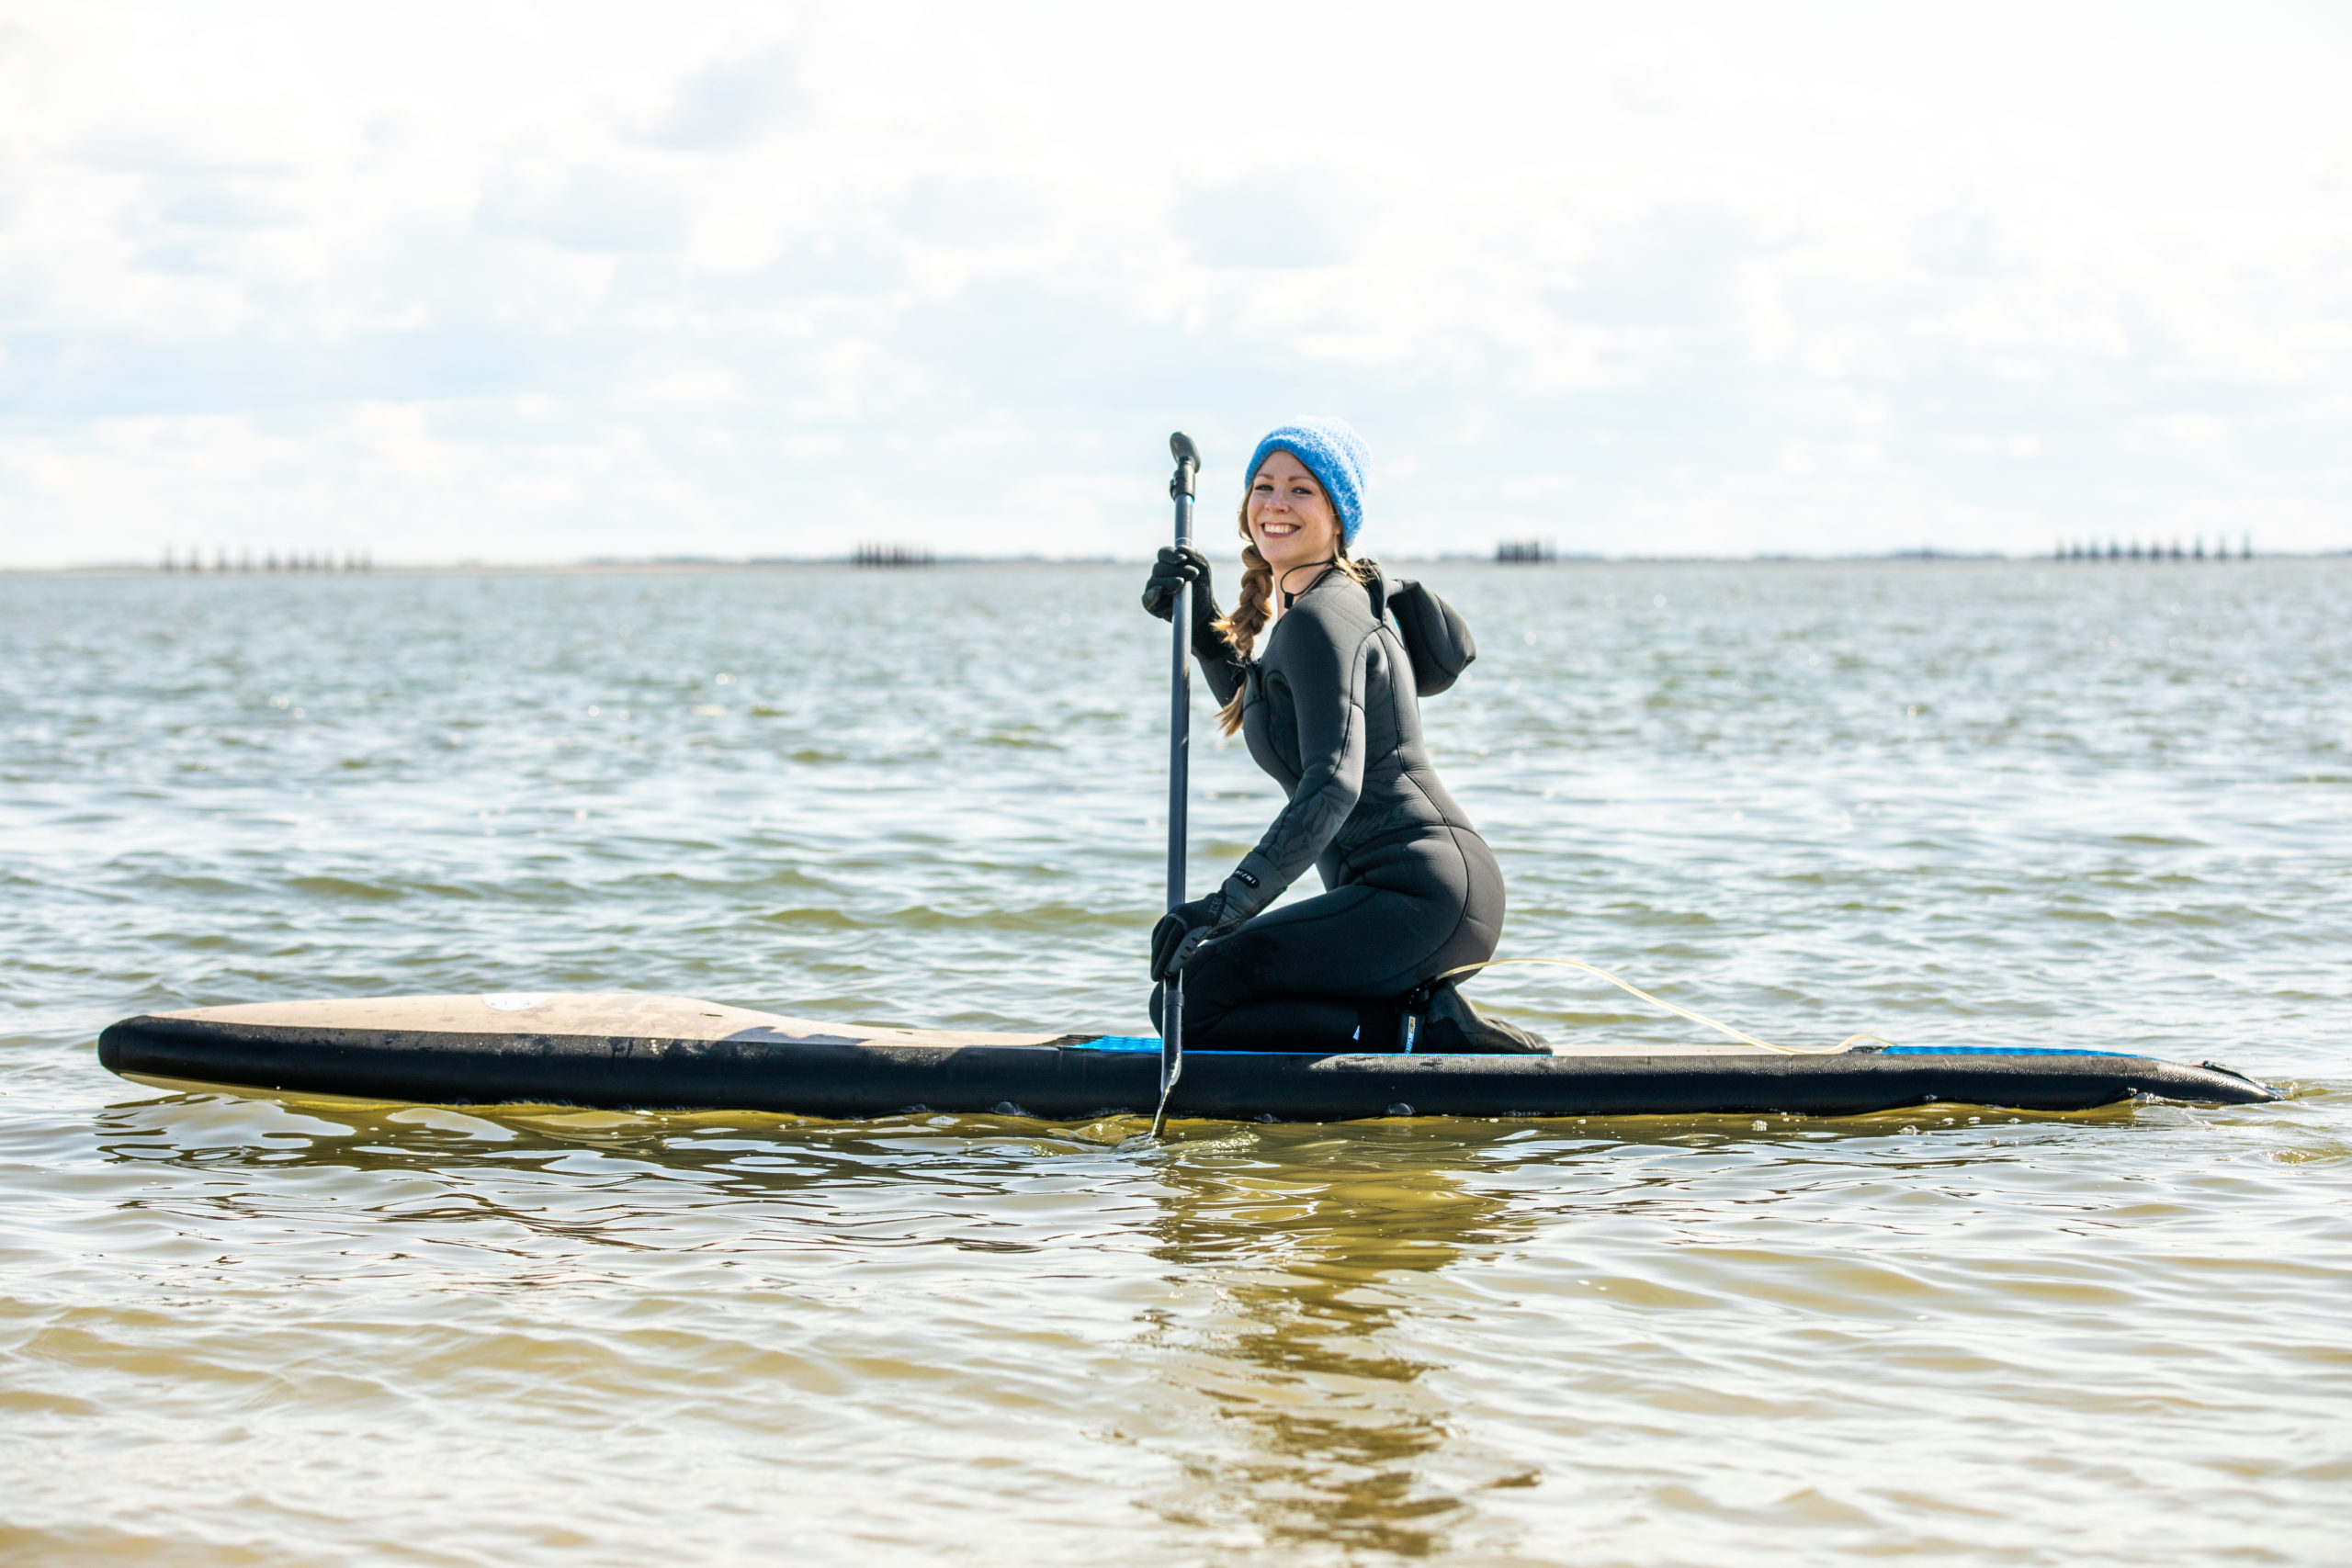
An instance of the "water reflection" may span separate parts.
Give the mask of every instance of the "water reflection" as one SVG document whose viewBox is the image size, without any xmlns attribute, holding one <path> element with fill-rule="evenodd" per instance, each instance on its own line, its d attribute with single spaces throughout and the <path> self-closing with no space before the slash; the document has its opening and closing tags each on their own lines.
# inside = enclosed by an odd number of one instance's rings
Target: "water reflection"
<svg viewBox="0 0 2352 1568">
<path fill-rule="evenodd" d="M 368 1105 L 183 1094 L 107 1106 L 94 1121 L 112 1179 L 88 1183 L 74 1235 L 134 1263 L 145 1291 L 207 1301 L 213 1341 L 166 1348 L 187 1372 L 364 1355 L 387 1388 L 471 1420 L 494 1399 L 529 1404 L 541 1337 L 552 1332 L 569 1370 L 542 1392 L 551 1412 L 583 1381 L 615 1411 L 685 1420 L 808 1488 L 879 1514 L 906 1507 L 910 1446 L 921 1450 L 928 1507 L 999 1507 L 1046 1475 L 1114 1533 L 1140 1502 L 1157 1536 L 1136 1560 L 1190 1562 L 1279 1551 L 1286 1560 L 1511 1559 L 1533 1529 L 1663 1510 L 1680 1532 L 1748 1521 L 1758 1488 L 1795 1495 L 1804 1469 L 1776 1457 L 1791 1412 L 1819 1432 L 1884 1419 L 1887 1378 L 1943 1378 L 1943 1391 L 2044 1387 L 2053 1362 L 2017 1337 L 2019 1300 L 2070 1348 L 2130 1292 L 2133 1229 L 2154 1223 L 2144 1197 L 2078 1175 L 2130 1148 L 2137 1170 L 2208 1123 L 2190 1112 L 2135 1107 L 1969 1124 L 1963 1110 L 1829 1121 L 1728 1117 L 1247 1126 L 1193 1123 L 1152 1147 L 1132 1120 L 1069 1127 L 990 1116 L 831 1122 L 760 1116 Z M 1976 1255 L 2024 1225 L 2102 1237 L 2098 1255 L 2013 1258 L 1988 1271 Z M 635 1454 L 605 1457 L 595 1483 L 627 1497 Z M 110 1327 L 122 1355 L 154 1348 L 143 1320 Z M 273 1315 L 296 1287 L 325 1305 L 300 1323 Z M 1804 1392 L 1828 1360 L 1845 1369 L 1832 1395 Z M 382 1331 L 347 1341 L 338 1317 L 353 1314 Z M 1736 1476 L 1716 1457 L 1728 1433 L 1745 1456 Z M 313 1390 L 311 1410 L 348 1416 Z"/>
<path fill-rule="evenodd" d="M 1080 1128 L 975 1116 L 834 1122 L 711 1113 L 633 1114 L 509 1107 L 480 1110 L 181 1094 L 107 1106 L 95 1119 L 106 1160 L 171 1175 L 119 1201 L 213 1239 L 222 1259 L 287 1278 L 372 1271 L 499 1293 L 555 1284 L 616 1294 L 673 1287 L 662 1258 L 825 1251 L 866 1265 L 903 1247 L 1033 1253 L 1083 1236 L 1113 1252 L 1133 1244 L 1164 1285 L 1145 1290 L 1150 1373 L 1176 1395 L 1178 1432 L 1150 1446 L 1180 1468 L 1148 1505 L 1168 1524 L 1256 1542 L 1416 1557 L 1445 1552 L 1478 1487 L 1525 1479 L 1525 1467 L 1464 1447 L 1430 1373 L 1443 1370 L 1444 1320 L 1476 1309 L 1434 1281 L 1464 1258 L 1503 1247 L 1527 1229 L 1473 1179 L 1484 1148 L 1515 1129 L 1473 1123 L 1192 1128 L 1192 1136 L 1149 1150 L 1125 1119 Z M 1096 1198 L 1047 1212 L 1047 1182 L 1089 1187 Z M 1104 1290 L 1129 1271 L 1101 1255 L 1079 1274 Z M 807 1268 L 776 1260 L 768 1277 L 787 1292 Z M 700 1273 L 696 1289 L 735 1289 Z"/>
<path fill-rule="evenodd" d="M 988 1123 L 901 1117 L 855 1124 L 736 1113 L 618 1113 L 550 1107 L 455 1108 L 187 1093 L 107 1107 L 94 1117 L 97 1151 L 107 1163 L 154 1172 L 119 1200 L 123 1207 L 175 1213 L 209 1235 L 278 1248 L 278 1268 L 299 1269 L 294 1252 L 364 1229 L 373 1247 L 432 1256 L 438 1277 L 492 1290 L 527 1282 L 548 1266 L 606 1273 L 636 1268 L 616 1253 L 676 1259 L 766 1258 L 761 1272 L 787 1282 L 796 1271 L 782 1257 L 824 1251 L 848 1260 L 902 1247 L 1013 1245 L 970 1233 L 1001 1224 L 990 1205 L 1039 1169 L 1038 1154 L 1101 1146 L 1047 1136 L 1003 1141 Z"/>
<path fill-rule="evenodd" d="M 1161 1376 L 1211 1412 L 1216 1429 L 1179 1450 L 1188 1484 L 1154 1504 L 1163 1518 L 1213 1530 L 1244 1528 L 1260 1541 L 1420 1557 L 1445 1550 L 1448 1528 L 1466 1507 L 1459 1472 L 1479 1457 L 1442 1454 L 1453 1440 L 1447 1400 L 1426 1378 L 1442 1364 L 1399 1350 L 1395 1331 L 1415 1317 L 1449 1311 L 1422 1284 L 1465 1257 L 1521 1231 L 1499 1199 L 1480 1192 L 1463 1177 L 1477 1139 L 1411 1128 L 1278 1128 L 1177 1149 L 1159 1170 L 1168 1189 L 1153 1228 L 1154 1255 L 1181 1270 L 1207 1309 L 1159 1314 L 1152 1336 Z M 1442 1483 L 1430 1473 L 1443 1459 L 1450 1473 Z"/>
</svg>

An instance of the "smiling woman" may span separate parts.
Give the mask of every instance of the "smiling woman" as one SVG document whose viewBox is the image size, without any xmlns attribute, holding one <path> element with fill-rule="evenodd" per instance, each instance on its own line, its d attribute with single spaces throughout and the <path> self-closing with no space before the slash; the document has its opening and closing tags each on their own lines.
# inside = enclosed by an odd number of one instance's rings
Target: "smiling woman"
<svg viewBox="0 0 2352 1568">
<path fill-rule="evenodd" d="M 1393 587 L 1375 564 L 1349 554 L 1362 523 L 1366 448 L 1343 420 L 1299 420 L 1269 433 L 1252 455 L 1239 523 L 1245 544 L 1241 601 L 1229 617 L 1216 614 L 1206 559 L 1191 549 L 1163 551 L 1144 598 L 1153 614 L 1170 615 L 1178 581 L 1196 583 L 1192 644 L 1221 705 L 1226 732 L 1243 732 L 1254 761 L 1283 786 L 1290 802 L 1216 892 L 1172 909 L 1154 931 L 1151 972 L 1156 983 L 1182 971 L 1185 1037 L 1203 1050 L 1544 1051 L 1533 1036 L 1482 1019 L 1439 976 L 1493 956 L 1505 911 L 1501 874 L 1489 850 L 1437 776 L 1422 739 L 1414 663 L 1389 604 Z M 1326 892 L 1275 911 L 1266 909 L 1312 863 Z M 1427 1027 L 1418 1040 L 1399 1039 L 1406 1002 L 1428 1000 Z M 1154 990 L 1151 1013 L 1161 1025 L 1162 989 Z"/>
</svg>

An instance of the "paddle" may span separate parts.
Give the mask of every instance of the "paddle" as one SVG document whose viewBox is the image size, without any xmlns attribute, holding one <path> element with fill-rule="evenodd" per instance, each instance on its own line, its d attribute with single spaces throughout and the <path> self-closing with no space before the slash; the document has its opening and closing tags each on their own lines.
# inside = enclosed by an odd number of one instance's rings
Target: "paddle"
<svg viewBox="0 0 2352 1568">
<path fill-rule="evenodd" d="M 1179 586 L 1171 615 L 1172 642 L 1167 905 L 1171 911 L 1185 901 L 1186 875 L 1190 694 L 1191 582 Z M 1182 1072 L 1182 978 L 1181 971 L 1167 976 L 1162 1000 L 1159 1097 L 1149 1134 L 1155 1139 L 1161 1135 L 1170 1097 Z M 1175 546 L 1181 550 L 1190 546 L 1195 477 L 1200 464 L 1197 450 L 1190 436 L 1179 432 L 1170 435 L 1170 449 L 1177 464 L 1168 490 L 1174 504 Z"/>
</svg>

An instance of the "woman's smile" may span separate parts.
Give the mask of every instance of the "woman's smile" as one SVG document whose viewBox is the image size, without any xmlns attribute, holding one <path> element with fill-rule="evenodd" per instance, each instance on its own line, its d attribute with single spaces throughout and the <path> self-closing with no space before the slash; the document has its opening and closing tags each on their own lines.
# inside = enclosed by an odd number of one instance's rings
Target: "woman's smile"
<svg viewBox="0 0 2352 1568">
<path fill-rule="evenodd" d="M 1253 479 L 1248 502 L 1249 527 L 1260 553 L 1278 575 L 1293 569 L 1335 559 L 1339 550 L 1340 531 L 1337 514 L 1318 480 L 1293 453 L 1279 449 L 1270 454 Z"/>
</svg>

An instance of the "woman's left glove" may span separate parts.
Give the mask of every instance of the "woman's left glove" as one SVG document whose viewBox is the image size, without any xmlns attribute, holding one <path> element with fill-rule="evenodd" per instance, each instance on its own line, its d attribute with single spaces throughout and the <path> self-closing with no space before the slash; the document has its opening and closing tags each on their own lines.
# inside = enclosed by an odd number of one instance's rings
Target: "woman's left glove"
<svg viewBox="0 0 2352 1568">
<path fill-rule="evenodd" d="M 1162 917 L 1152 933 L 1150 979 L 1160 983 L 1182 969 L 1197 948 L 1204 942 L 1225 934 L 1240 924 L 1238 919 L 1227 921 L 1222 892 L 1181 905 Z"/>
</svg>

